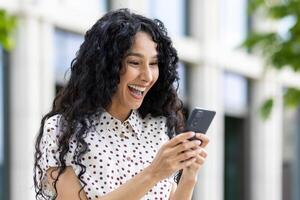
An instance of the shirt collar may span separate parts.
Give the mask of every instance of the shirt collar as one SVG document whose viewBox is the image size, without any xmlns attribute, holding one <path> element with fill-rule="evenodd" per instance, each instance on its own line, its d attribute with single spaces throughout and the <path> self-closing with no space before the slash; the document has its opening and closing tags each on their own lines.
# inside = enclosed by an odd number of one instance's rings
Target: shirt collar
<svg viewBox="0 0 300 200">
<path fill-rule="evenodd" d="M 120 130 L 122 126 L 128 128 L 130 128 L 127 126 L 130 126 L 136 135 L 138 139 L 140 139 L 142 132 L 142 120 L 137 110 L 132 110 L 128 118 L 123 122 L 122 122 L 109 114 L 107 111 L 105 111 L 101 114 L 100 121 L 100 125 L 102 125 L 108 127 L 114 131 L 116 131 L 116 127 L 118 127 L 119 131 L 117 131 L 121 133 L 121 130 Z M 128 137 L 132 134 L 129 132 L 125 131 L 123 135 L 124 135 Z"/>
<path fill-rule="evenodd" d="M 124 123 L 128 123 L 132 128 L 134 132 L 135 132 L 137 137 L 140 139 L 142 132 L 142 120 L 137 110 L 132 110 L 131 114 L 130 115 L 127 120 L 124 121 Z"/>
</svg>

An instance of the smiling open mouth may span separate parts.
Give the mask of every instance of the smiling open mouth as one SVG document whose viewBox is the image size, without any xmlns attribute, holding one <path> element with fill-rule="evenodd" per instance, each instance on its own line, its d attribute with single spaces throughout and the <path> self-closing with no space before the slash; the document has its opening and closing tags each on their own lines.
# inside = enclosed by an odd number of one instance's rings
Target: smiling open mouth
<svg viewBox="0 0 300 200">
<path fill-rule="evenodd" d="M 142 97 L 146 88 L 144 87 L 142 87 L 134 85 L 128 85 L 128 87 L 131 92 L 135 97 L 140 98 Z"/>
</svg>

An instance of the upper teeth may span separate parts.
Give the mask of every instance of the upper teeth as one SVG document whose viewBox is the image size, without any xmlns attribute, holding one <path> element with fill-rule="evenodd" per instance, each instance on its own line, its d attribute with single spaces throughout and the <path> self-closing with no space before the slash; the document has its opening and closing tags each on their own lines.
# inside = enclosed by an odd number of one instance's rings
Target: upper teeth
<svg viewBox="0 0 300 200">
<path fill-rule="evenodd" d="M 134 85 L 130 85 L 128 86 L 136 90 L 143 92 L 145 91 L 146 87 L 142 87 Z"/>
</svg>

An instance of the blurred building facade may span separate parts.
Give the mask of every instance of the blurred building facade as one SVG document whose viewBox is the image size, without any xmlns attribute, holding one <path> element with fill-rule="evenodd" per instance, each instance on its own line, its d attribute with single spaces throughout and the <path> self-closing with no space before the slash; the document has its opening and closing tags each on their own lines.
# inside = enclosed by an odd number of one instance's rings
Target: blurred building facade
<svg viewBox="0 0 300 200">
<path fill-rule="evenodd" d="M 299 200 L 300 174 L 300 159 L 298 153 L 300 149 L 300 111 L 284 111 L 283 106 L 283 93 L 286 87 L 292 86 L 300 87 L 300 76 L 287 71 L 282 72 L 268 71 L 265 75 L 262 60 L 237 47 L 253 27 L 260 23 L 247 15 L 246 6 L 248 0 L 1 0 L 0 6 L 19 17 L 18 28 L 16 34 L 16 47 L 10 54 L 0 49 L 0 141 L 0 200 L 34 199 L 33 178 L 33 166 L 34 140 L 40 124 L 41 117 L 49 111 L 55 94 L 63 85 L 68 76 L 65 72 L 83 40 L 84 32 L 100 17 L 108 10 L 125 7 L 150 17 L 161 19 L 165 24 L 173 40 L 180 57 L 179 73 L 181 78 L 179 93 L 188 111 L 196 106 L 216 110 L 217 114 L 208 132 L 211 141 L 208 148 L 209 156 L 204 168 L 200 172 L 197 185 L 194 191 L 193 200 Z M 268 97 L 275 97 L 274 109 L 269 120 L 263 122 L 258 113 L 261 103 Z"/>
</svg>

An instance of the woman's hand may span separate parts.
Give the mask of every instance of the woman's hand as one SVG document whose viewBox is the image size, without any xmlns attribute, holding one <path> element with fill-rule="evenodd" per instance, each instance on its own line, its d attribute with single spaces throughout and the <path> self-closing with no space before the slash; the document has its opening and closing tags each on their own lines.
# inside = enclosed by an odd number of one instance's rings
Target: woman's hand
<svg viewBox="0 0 300 200">
<path fill-rule="evenodd" d="M 207 145 L 209 142 L 209 140 L 207 136 L 203 134 L 199 133 L 196 133 L 196 138 L 200 140 L 201 142 L 201 144 L 194 149 L 198 149 L 200 152 L 195 156 L 196 160 L 189 165 L 183 168 L 183 170 L 181 178 L 186 181 L 195 182 L 197 181 L 197 175 L 199 170 L 203 165 L 207 156 L 207 153 L 205 149 L 204 149 Z M 186 140 L 185 143 L 189 142 L 190 141 Z M 189 150 L 192 151 L 194 150 Z"/>
<path fill-rule="evenodd" d="M 171 176 L 174 172 L 192 165 L 193 163 L 197 161 L 197 157 L 202 151 L 201 149 L 197 149 L 201 144 L 200 140 L 196 140 L 190 141 L 188 139 L 193 137 L 196 134 L 193 132 L 186 132 L 176 136 L 164 144 L 159 150 L 156 156 L 148 168 L 151 172 L 154 179 L 161 180 Z"/>
</svg>

